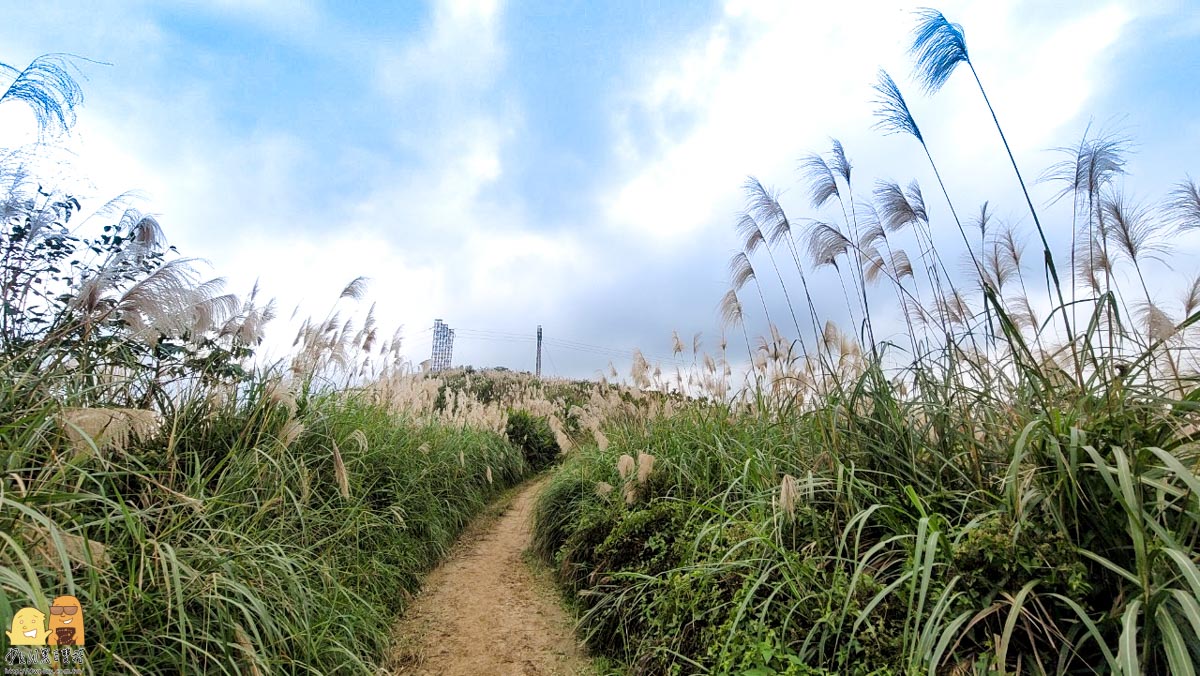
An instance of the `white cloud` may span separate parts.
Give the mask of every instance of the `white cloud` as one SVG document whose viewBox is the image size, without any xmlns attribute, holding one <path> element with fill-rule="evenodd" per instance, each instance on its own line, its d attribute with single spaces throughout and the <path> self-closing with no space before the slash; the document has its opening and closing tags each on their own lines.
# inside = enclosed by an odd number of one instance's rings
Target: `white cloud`
<svg viewBox="0 0 1200 676">
<path fill-rule="evenodd" d="M 283 117 L 256 120 L 253 130 L 232 132 L 217 83 L 176 84 L 169 99 L 147 88 L 110 86 L 80 117 L 81 172 L 91 176 L 99 199 L 135 186 L 149 195 L 170 236 L 185 254 L 206 257 L 240 294 L 260 277 L 266 297 L 278 297 L 282 319 L 269 335 L 278 352 L 290 344 L 295 327 L 285 320 L 296 304 L 303 315 L 323 316 L 348 280 L 368 275 L 383 330 L 404 323 L 413 361 L 427 357 L 420 335 L 435 316 L 467 328 L 521 331 L 541 321 L 564 337 L 620 347 L 665 343 L 672 325 L 684 332 L 709 329 L 723 284 L 720 260 L 735 244 L 731 223 L 742 202 L 739 187 L 748 173 L 791 190 L 785 203 L 800 215 L 806 202 L 794 187 L 797 156 L 827 147 L 830 134 L 843 140 L 855 163 L 861 193 L 875 177 L 920 178 L 933 210 L 944 210 L 918 146 L 909 138 L 882 139 L 872 131 L 871 85 L 881 64 L 900 81 L 963 212 L 976 200 L 992 198 L 1020 218 L 1023 206 L 987 113 L 967 73 L 958 73 L 936 99 L 923 98 L 907 80 L 911 4 L 895 1 L 864 3 L 728 2 L 716 23 L 640 62 L 615 85 L 622 92 L 610 100 L 598 94 L 591 103 L 613 112 L 613 134 L 606 140 L 617 165 L 616 175 L 595 176 L 594 213 L 569 223 L 537 224 L 526 212 L 539 193 L 512 191 L 527 151 L 520 108 L 503 85 L 511 68 L 503 8 L 499 2 L 434 2 L 425 22 L 403 42 L 354 36 L 345 23 L 328 26 L 336 38 L 321 37 L 328 18 L 316 3 L 283 5 L 256 0 L 248 4 L 227 2 L 208 10 L 282 35 L 366 82 L 357 104 L 381 121 L 379 138 L 346 138 L 343 146 L 304 136 Z M 1045 164 L 1044 147 L 1070 142 L 1081 115 L 1103 85 L 1105 63 L 1120 55 L 1128 27 L 1144 8 L 1120 2 L 1051 12 L 1030 0 L 1019 4 L 978 2 L 947 5 L 947 16 L 966 25 L 970 48 L 1028 178 Z M 153 31 L 138 39 L 150 60 L 182 47 L 172 36 Z M 574 369 L 560 352 L 563 370 L 589 375 L 597 363 Z M 310 40 L 346 42 L 346 50 L 314 47 Z M 841 288 L 832 287 L 819 301 L 840 302 Z M 121 21 L 155 24 L 127 10 Z M 0 106 L 0 129 L 15 113 Z"/>
<path fill-rule="evenodd" d="M 324 16 L 315 0 L 288 0 L 281 2 L 277 0 L 177 0 L 177 4 L 187 11 L 213 13 L 251 24 L 267 32 L 301 39 L 313 37 L 328 21 L 328 17 Z"/>
<path fill-rule="evenodd" d="M 869 129 L 876 68 L 886 66 L 899 81 L 934 147 L 947 151 L 938 159 L 950 166 L 979 171 L 979 156 L 994 157 L 996 138 L 967 73 L 958 73 L 935 104 L 922 100 L 906 78 L 910 66 L 904 51 L 912 21 L 910 3 L 884 2 L 848 5 L 783 2 L 729 2 L 721 19 L 706 34 L 651 74 L 617 117 L 624 158 L 632 168 L 625 182 L 616 189 L 608 217 L 618 229 L 657 236 L 662 244 L 707 230 L 715 221 L 730 222 L 740 203 L 737 188 L 748 173 L 767 181 L 792 184 L 795 160 L 805 152 L 827 148 L 829 134 L 843 139 L 852 155 L 881 145 Z M 1086 10 L 1048 25 L 1027 20 L 1035 3 L 976 3 L 946 8 L 947 16 L 966 25 L 969 43 L 1017 153 L 1043 148 L 1077 117 L 1096 90 L 1104 61 L 1134 13 L 1118 3 Z M 639 133 L 636 120 L 648 120 L 649 133 Z M 684 134 L 678 131 L 679 120 L 691 121 Z M 898 164 L 881 157 L 883 166 Z"/>
<path fill-rule="evenodd" d="M 414 42 L 398 47 L 387 46 L 380 49 L 376 66 L 380 90 L 393 98 L 405 98 L 413 95 L 418 88 L 433 87 L 442 92 L 486 88 L 503 65 L 504 50 L 500 33 L 500 8 L 497 0 L 438 0 L 433 5 L 431 21 L 427 31 Z"/>
</svg>

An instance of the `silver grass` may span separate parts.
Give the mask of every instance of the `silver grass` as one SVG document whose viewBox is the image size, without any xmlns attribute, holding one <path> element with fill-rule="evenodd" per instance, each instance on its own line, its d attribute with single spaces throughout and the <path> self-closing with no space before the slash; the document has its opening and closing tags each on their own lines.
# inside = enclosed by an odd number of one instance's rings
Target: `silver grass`
<svg viewBox="0 0 1200 676">
<path fill-rule="evenodd" d="M 940 320 L 953 325 L 965 325 L 972 314 L 964 298 L 958 291 L 954 290 L 947 297 L 938 299 L 935 305 L 935 310 Z"/>
<path fill-rule="evenodd" d="M 1165 340 L 1176 332 L 1175 323 L 1161 308 L 1148 300 L 1139 304 L 1136 309 L 1138 319 L 1142 324 L 1148 337 L 1153 341 Z"/>
<path fill-rule="evenodd" d="M 743 249 L 748 258 L 765 240 L 759 217 L 771 220 L 773 235 L 776 241 L 786 235 L 789 250 L 795 260 L 804 290 L 807 298 L 808 289 L 790 234 L 790 224 L 773 193 L 769 191 L 753 177 L 746 183 L 748 207 L 737 223 L 737 229 L 743 238 Z M 766 246 L 766 252 L 778 279 L 798 336 L 801 332 L 787 285 L 784 281 L 770 246 Z M 809 303 L 811 312 L 811 298 Z"/>
<path fill-rule="evenodd" d="M 1056 148 L 1058 152 L 1068 155 L 1068 158 L 1054 164 L 1043 173 L 1041 180 L 1062 182 L 1063 186 L 1055 197 L 1055 201 L 1071 194 L 1094 198 L 1119 175 L 1125 173 L 1126 159 L 1130 144 L 1129 140 L 1122 136 L 1102 132 L 1091 138 L 1085 134 L 1078 146 Z M 1078 207 L 1086 210 L 1088 199 L 1078 200 Z"/>
<path fill-rule="evenodd" d="M 808 228 L 806 235 L 806 242 L 808 253 L 815 267 L 830 265 L 836 266 L 836 259 L 847 252 L 851 244 L 848 238 L 835 227 L 824 222 L 814 221 Z"/>
<path fill-rule="evenodd" d="M 73 451 L 76 455 L 89 454 L 94 450 L 102 452 L 109 450 L 124 451 L 131 439 L 148 437 L 161 427 L 162 422 L 155 412 L 141 409 L 121 408 L 66 408 L 58 415 L 58 422 L 67 436 Z"/>
<path fill-rule="evenodd" d="M 740 325 L 743 320 L 743 313 L 742 306 L 736 295 L 736 291 L 730 289 L 724 296 L 720 305 L 720 310 L 722 325 L 727 326 Z"/>
<path fill-rule="evenodd" d="M 780 353 L 778 342 L 767 338 L 766 336 L 758 336 L 755 340 L 755 350 L 761 353 L 765 359 L 773 361 L 779 359 Z"/>
<path fill-rule="evenodd" d="M 1113 268 L 1112 259 L 1106 247 L 1102 246 L 1101 241 L 1097 239 L 1080 238 L 1075 249 L 1078 262 L 1076 274 L 1078 282 L 1098 293 L 1104 289 L 1104 280 L 1112 274 Z"/>
<path fill-rule="evenodd" d="M 750 176 L 744 185 L 747 196 L 747 212 L 752 214 L 758 227 L 765 228 L 764 234 L 768 244 L 774 245 L 781 239 L 789 235 L 791 227 L 789 220 L 778 200 L 778 194 L 765 187 L 759 180 Z"/>
<path fill-rule="evenodd" d="M 799 171 L 807 182 L 810 201 L 813 208 L 820 208 L 831 198 L 840 195 L 833 171 L 823 158 L 819 155 L 814 153 L 806 156 L 800 160 Z"/>
<path fill-rule="evenodd" d="M 915 216 L 922 222 L 928 223 L 929 219 L 927 213 L 925 204 L 920 187 L 916 180 L 910 182 L 906 192 L 906 197 Z"/>
<path fill-rule="evenodd" d="M 979 230 L 981 239 L 986 237 L 989 226 L 994 216 L 993 212 L 989 210 L 989 201 L 984 201 L 980 208 L 979 213 L 975 220 L 975 227 Z"/>
<path fill-rule="evenodd" d="M 1025 245 L 1019 238 L 1013 226 L 1007 223 L 996 235 L 994 242 L 998 246 L 1000 251 L 1014 270 L 1020 271 Z"/>
<path fill-rule="evenodd" d="M 831 139 L 831 160 L 828 164 L 830 168 L 840 176 L 849 186 L 851 178 L 852 166 L 845 153 L 842 143 L 837 139 Z"/>
<path fill-rule="evenodd" d="M 242 316 L 236 335 L 239 341 L 247 345 L 260 343 L 263 337 L 265 326 L 276 317 L 276 307 L 275 300 L 271 299 L 265 306 L 256 306 L 248 303 L 243 309 Z"/>
<path fill-rule="evenodd" d="M 970 63 L 969 56 L 962 26 L 948 21 L 940 11 L 929 8 L 922 8 L 916 12 L 918 16 L 918 22 L 913 34 L 913 39 L 910 49 L 916 60 L 916 76 L 927 93 L 935 93 L 944 85 L 959 63 Z"/>
<path fill-rule="evenodd" d="M 181 259 L 161 265 L 114 300 L 113 307 L 125 323 L 140 330 L 149 330 L 169 336 L 206 333 L 235 313 L 240 301 L 230 294 L 219 294 L 224 280 L 216 279 L 198 285 L 194 283 L 195 272 L 189 266 L 189 261 Z"/>
<path fill-rule="evenodd" d="M 126 232 L 135 249 L 140 252 L 161 250 L 167 246 L 166 238 L 158 221 L 153 216 L 144 214 L 137 209 L 129 208 L 124 211 L 117 224 L 117 232 Z"/>
<path fill-rule="evenodd" d="M 738 291 L 749 281 L 755 278 L 755 273 L 751 263 L 747 255 L 743 252 L 737 252 L 730 258 L 729 267 L 733 290 Z"/>
<path fill-rule="evenodd" d="M 1200 271 L 1193 277 L 1189 286 L 1185 288 L 1184 294 L 1182 298 L 1183 314 L 1185 318 L 1190 316 L 1198 310 L 1200 310 Z"/>
<path fill-rule="evenodd" d="M 914 273 L 911 262 L 906 252 L 900 248 L 892 252 L 890 269 L 893 277 L 897 280 L 901 280 L 906 277 L 912 277 Z"/>
<path fill-rule="evenodd" d="M 319 334 L 324 334 L 335 335 L 341 322 L 340 313 L 335 312 L 327 318 L 318 331 Z"/>
<path fill-rule="evenodd" d="M 781 482 L 778 499 L 779 511 L 788 519 L 794 517 L 799 497 L 799 492 L 795 478 L 789 474 L 785 474 Z"/>
<path fill-rule="evenodd" d="M 71 308 L 76 309 L 89 317 L 98 311 L 101 305 L 109 280 L 102 275 L 96 275 L 84 280 L 68 304 Z"/>
<path fill-rule="evenodd" d="M 886 276 L 886 263 L 880 251 L 875 246 L 861 247 L 863 271 L 864 279 L 866 283 L 873 284 L 882 276 Z"/>
<path fill-rule="evenodd" d="M 903 300 L 905 314 L 909 321 L 928 326 L 934 321 L 934 316 L 925 308 L 923 304 L 914 297 L 906 296 Z"/>
<path fill-rule="evenodd" d="M 618 474 L 622 480 L 626 480 L 633 474 L 636 463 L 635 459 L 628 454 L 623 454 L 618 458 L 617 468 Z"/>
<path fill-rule="evenodd" d="M 750 213 L 742 213 L 736 225 L 736 229 L 738 233 L 742 238 L 742 248 L 746 256 L 751 256 L 765 240 L 764 235 L 758 223 Z"/>
<path fill-rule="evenodd" d="M 118 308 L 124 311 L 148 314 L 158 312 L 160 304 L 170 303 L 190 294 L 195 277 L 195 272 L 191 265 L 192 261 L 187 259 L 177 259 L 162 264 L 145 277 L 134 284 L 121 295 L 117 304 Z"/>
<path fill-rule="evenodd" d="M 966 63 L 969 68 L 1004 146 L 1042 243 L 1046 270 L 1049 274 L 1059 305 L 1065 307 L 1066 302 L 1057 270 L 1046 234 L 1009 144 L 968 52 L 962 27 L 951 23 L 937 10 L 925 8 L 917 12 L 918 18 L 909 52 L 916 57 L 916 74 L 929 94 L 939 90 L 960 63 Z M 1068 315 L 1064 311 L 1062 319 L 1067 337 L 1073 335 Z M 957 223 L 969 251 L 970 247 L 961 223 Z M 945 187 L 939 176 L 939 181 L 945 193 Z M 954 210 L 951 202 L 950 207 L 952 214 Z"/>
<path fill-rule="evenodd" d="M 1164 240 L 1164 222 L 1152 219 L 1147 209 L 1136 204 L 1130 203 L 1123 194 L 1115 193 L 1104 196 L 1101 202 L 1101 209 L 1107 223 L 1106 231 L 1111 242 L 1136 265 L 1146 258 L 1161 259 L 1162 255 L 1168 252 L 1169 248 Z"/>
<path fill-rule="evenodd" d="M 361 300 L 366 295 L 369 280 L 366 276 L 359 276 L 350 282 L 343 290 L 338 298 L 350 298 L 354 300 Z"/>
<path fill-rule="evenodd" d="M 864 257 L 863 268 L 864 278 L 867 283 L 874 284 L 883 276 L 897 283 L 905 277 L 909 277 L 913 275 L 912 267 L 907 255 L 902 249 L 891 252 L 890 257 L 874 247 L 861 250 Z"/>
<path fill-rule="evenodd" d="M 335 474 L 335 477 L 339 492 L 343 499 L 348 499 L 350 496 L 349 478 L 347 469 L 337 444 L 336 441 L 332 441 L 332 450 Z"/>
<path fill-rule="evenodd" d="M 242 301 L 234 294 L 223 294 L 198 301 L 192 308 L 192 325 L 188 331 L 193 334 L 200 334 L 207 333 L 237 314 Z"/>
<path fill-rule="evenodd" d="M 1177 185 L 1169 195 L 1166 207 L 1169 221 L 1181 230 L 1194 229 L 1200 229 L 1200 188 L 1194 180 L 1188 178 Z"/>
<path fill-rule="evenodd" d="M 306 318 L 302 323 L 297 332 L 293 342 L 292 347 L 295 347 L 300 344 L 303 339 L 308 335 L 311 327 L 310 322 L 311 318 Z"/>
<path fill-rule="evenodd" d="M 637 458 L 637 481 L 638 485 L 644 485 L 647 481 L 652 473 L 656 458 L 653 454 L 639 452 Z"/>
<path fill-rule="evenodd" d="M 876 106 L 875 115 L 879 118 L 874 127 L 887 134 L 904 133 L 912 136 L 924 145 L 922 135 L 898 87 L 892 78 L 885 70 L 881 69 L 878 75 L 878 81 L 873 87 L 879 97 L 875 100 Z"/>
<path fill-rule="evenodd" d="M 983 273 L 988 284 L 998 292 L 1002 292 L 1005 286 L 1017 273 L 1018 269 L 1012 258 L 999 241 L 993 241 L 991 246 L 985 249 L 983 257 Z M 970 267 L 971 272 L 976 272 L 972 263 Z"/>
<path fill-rule="evenodd" d="M 822 333 L 822 340 L 824 345 L 827 350 L 831 350 L 833 346 L 840 345 L 842 336 L 841 331 L 832 320 L 827 320 Z"/>
<path fill-rule="evenodd" d="M 1031 330 L 1036 332 L 1040 325 L 1040 320 L 1033 308 L 1028 297 L 1022 294 L 1014 299 L 1008 311 L 1010 316 L 1018 326 L 1023 326 Z"/>
<path fill-rule="evenodd" d="M 75 122 L 75 109 L 83 102 L 83 92 L 71 72 L 79 72 L 75 61 L 86 60 L 74 55 L 62 53 L 40 55 L 21 70 L 0 62 L 0 79 L 7 80 L 7 85 L 0 95 L 0 105 L 12 101 L 19 101 L 27 105 L 34 115 L 40 136 L 53 135 L 67 131 Z"/>
<path fill-rule="evenodd" d="M 859 224 L 859 226 L 865 230 L 873 230 L 882 227 L 882 222 L 878 211 L 870 199 L 864 199 L 860 198 L 855 201 L 855 218 Z"/>
<path fill-rule="evenodd" d="M 865 250 L 873 247 L 880 241 L 886 238 L 886 233 L 881 223 L 875 222 L 862 229 L 859 237 L 858 248 Z"/>
<path fill-rule="evenodd" d="M 909 225 L 923 221 L 924 213 L 923 207 L 919 210 L 911 203 L 899 185 L 892 181 L 877 181 L 874 193 L 875 203 L 881 221 L 888 231 L 897 231 Z"/>
<path fill-rule="evenodd" d="M 857 357 L 861 356 L 861 350 L 858 341 L 851 336 L 843 333 L 839 338 L 838 347 L 839 354 L 843 357 Z"/>
</svg>

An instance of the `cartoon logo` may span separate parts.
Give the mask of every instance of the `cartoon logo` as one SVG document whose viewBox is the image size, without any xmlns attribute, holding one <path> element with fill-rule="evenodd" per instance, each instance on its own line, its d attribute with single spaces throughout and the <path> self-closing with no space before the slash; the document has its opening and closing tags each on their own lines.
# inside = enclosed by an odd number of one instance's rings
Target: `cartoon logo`
<svg viewBox="0 0 1200 676">
<path fill-rule="evenodd" d="M 46 645 L 47 641 L 45 626 L 45 615 L 35 608 L 27 607 L 16 612 L 12 620 L 10 630 L 5 632 L 9 639 L 10 645 L 33 646 L 41 646 Z"/>
<path fill-rule="evenodd" d="M 76 596 L 64 595 L 55 598 L 50 608 L 49 625 L 47 640 L 47 645 L 72 646 L 84 646 L 83 612 L 80 604 Z"/>
</svg>

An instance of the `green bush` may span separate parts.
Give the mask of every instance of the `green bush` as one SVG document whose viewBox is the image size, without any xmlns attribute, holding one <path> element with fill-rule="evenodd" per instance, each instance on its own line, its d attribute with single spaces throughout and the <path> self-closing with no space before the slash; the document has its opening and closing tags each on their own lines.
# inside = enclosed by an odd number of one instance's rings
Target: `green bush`
<svg viewBox="0 0 1200 676">
<path fill-rule="evenodd" d="M 311 396 L 301 411 L 267 397 L 262 382 L 247 383 L 241 396 L 222 404 L 208 399 L 180 400 L 178 414 L 167 418 L 162 432 L 98 454 L 74 452 L 66 436 L 24 433 L 62 414 L 56 401 L 11 398 L 11 374 L 0 372 L 0 435 L 13 442 L 0 452 L 0 531 L 13 536 L 0 551 L 0 610 L 44 603 L 58 593 L 79 596 L 88 614 L 88 640 L 104 647 L 88 654 L 96 673 L 135 670 L 146 673 L 376 673 L 392 651 L 392 623 L 425 574 L 445 554 L 463 527 L 500 491 L 522 480 L 529 469 L 522 454 L 497 433 L 404 418 L 354 393 L 338 392 Z M 103 547 L 103 561 L 81 561 L 70 542 L 81 537 Z"/>
<path fill-rule="evenodd" d="M 506 430 L 506 435 L 510 442 L 521 449 L 527 462 L 533 471 L 538 471 L 547 467 L 557 459 L 561 451 L 548 421 L 523 410 L 509 412 Z"/>
</svg>

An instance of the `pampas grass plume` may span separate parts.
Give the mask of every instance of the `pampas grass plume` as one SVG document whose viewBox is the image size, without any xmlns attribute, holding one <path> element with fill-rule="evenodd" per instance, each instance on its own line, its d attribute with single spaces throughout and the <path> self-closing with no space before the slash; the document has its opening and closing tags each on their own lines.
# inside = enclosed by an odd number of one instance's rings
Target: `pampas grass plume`
<svg viewBox="0 0 1200 676">
<path fill-rule="evenodd" d="M 653 470 L 653 466 L 655 461 L 655 456 L 647 453 L 639 452 L 637 463 L 637 481 L 639 485 L 644 485 Z"/>
<path fill-rule="evenodd" d="M 789 474 L 785 474 L 780 484 L 779 501 L 779 505 L 780 511 L 788 518 L 795 516 L 797 501 L 799 493 L 795 478 Z"/>
<path fill-rule="evenodd" d="M 617 467 L 618 472 L 622 480 L 628 479 L 635 467 L 635 461 L 633 457 L 627 454 L 622 454 L 618 460 Z"/>
<path fill-rule="evenodd" d="M 336 441 L 332 443 L 335 474 L 336 479 L 341 496 L 347 500 L 350 496 L 350 490 L 349 486 L 348 473 Z"/>
</svg>

